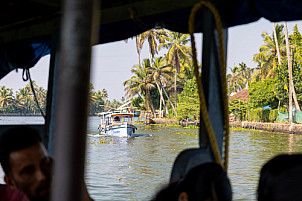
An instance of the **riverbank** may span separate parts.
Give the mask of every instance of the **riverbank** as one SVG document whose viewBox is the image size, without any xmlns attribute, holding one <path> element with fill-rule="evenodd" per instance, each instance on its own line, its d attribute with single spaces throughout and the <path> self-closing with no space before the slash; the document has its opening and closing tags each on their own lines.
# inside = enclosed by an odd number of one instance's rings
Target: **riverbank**
<svg viewBox="0 0 302 201">
<path fill-rule="evenodd" d="M 257 130 L 262 130 L 272 132 L 293 133 L 291 134 L 302 134 L 302 124 L 298 124 L 280 123 L 271 123 L 253 122 L 230 122 L 230 127 L 239 128 L 243 128 Z"/>
<path fill-rule="evenodd" d="M 271 132 L 291 133 L 296 134 L 302 134 L 302 124 L 297 124 L 291 123 L 293 124 L 285 123 L 274 123 L 254 122 L 236 122 L 232 121 L 231 123 L 230 121 L 230 127 L 233 128 L 239 128 L 255 130 L 261 130 Z M 176 119 L 156 118 L 152 120 L 156 123 L 154 124 L 167 125 L 180 125 L 184 127 L 191 126 L 189 125 L 194 125 L 194 126 L 198 123 L 196 122 L 191 122 L 179 121 Z"/>
<path fill-rule="evenodd" d="M 152 118 L 152 120 L 153 120 L 155 124 L 160 124 L 164 125 L 162 124 L 173 125 L 179 125 L 184 127 L 193 126 L 199 126 L 199 124 L 197 120 L 190 120 L 192 121 L 184 119 L 182 120 L 173 119 L 161 118 Z"/>
</svg>

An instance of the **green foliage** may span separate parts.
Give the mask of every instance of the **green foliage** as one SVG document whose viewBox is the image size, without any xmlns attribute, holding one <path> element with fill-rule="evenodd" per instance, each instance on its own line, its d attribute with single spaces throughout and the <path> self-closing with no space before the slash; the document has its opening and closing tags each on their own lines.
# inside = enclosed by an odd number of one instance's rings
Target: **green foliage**
<svg viewBox="0 0 302 201">
<path fill-rule="evenodd" d="M 254 69 L 247 67 L 248 66 L 244 63 L 242 62 L 238 64 L 240 65 L 239 66 L 235 66 L 232 68 L 230 68 L 231 72 L 231 73 L 227 75 L 227 80 L 229 87 L 229 89 L 230 93 L 237 92 L 238 92 L 242 90 L 247 86 L 251 79 L 252 74 Z"/>
<path fill-rule="evenodd" d="M 260 122 L 268 122 L 269 118 L 269 111 L 268 109 L 264 109 L 261 108 L 257 109 L 250 109 L 249 112 L 249 121 Z"/>
<path fill-rule="evenodd" d="M 259 109 L 250 109 L 249 112 L 249 121 L 260 122 L 275 122 L 278 116 L 278 110 L 276 109 L 272 110 L 268 109 L 257 108 Z"/>
<path fill-rule="evenodd" d="M 133 107 L 135 107 L 140 110 L 145 110 L 145 108 L 143 104 L 143 98 L 142 100 L 141 96 L 137 96 L 139 97 L 135 97 L 131 98 L 132 103 L 131 103 Z"/>
<path fill-rule="evenodd" d="M 270 110 L 269 117 L 269 122 L 275 122 L 278 116 L 278 109 L 273 109 L 275 110 Z"/>
<path fill-rule="evenodd" d="M 231 101 L 230 102 L 229 109 L 229 113 L 233 113 L 237 118 L 238 119 L 241 121 L 245 120 L 247 109 L 247 103 L 243 101 L 240 99 L 235 99 Z"/>
<path fill-rule="evenodd" d="M 275 92 L 277 96 L 277 98 L 282 102 L 280 103 L 288 105 L 288 100 L 289 78 L 288 72 L 287 61 L 284 60 L 281 65 L 276 68 L 276 79 Z M 298 62 L 299 61 L 294 61 L 293 64 L 293 81 L 296 94 L 299 105 L 301 105 L 302 103 L 302 72 L 301 67 L 302 69 L 302 63 Z"/>
<path fill-rule="evenodd" d="M 9 89 L 4 86 L 1 87 L 0 92 L 0 109 L 2 113 L 14 113 L 31 114 L 40 113 L 40 112 L 34 98 L 34 96 L 31 89 L 30 84 L 27 84 L 25 88 L 22 88 L 17 91 L 15 96 L 14 94 L 12 90 L 13 89 Z M 33 87 L 35 91 L 37 100 L 41 108 L 44 112 L 45 114 L 46 106 L 46 97 L 47 91 L 41 87 L 39 87 L 33 80 Z"/>
<path fill-rule="evenodd" d="M 249 107 L 252 108 L 263 107 L 269 105 L 270 105 L 271 108 L 277 108 L 278 104 L 278 100 L 275 91 L 276 80 L 272 78 L 267 78 L 269 79 L 264 79 L 260 81 L 252 83 L 249 87 Z"/>
<path fill-rule="evenodd" d="M 40 112 L 36 103 L 29 83 L 25 87 L 20 89 L 14 94 L 12 90 L 2 86 L 0 90 L 0 113 L 8 113 L 31 114 L 39 114 Z M 94 115 L 98 113 L 108 109 L 104 108 L 104 102 L 108 95 L 107 91 L 104 88 L 101 92 L 100 90 L 96 92 L 92 91 L 94 87 L 90 83 L 89 104 L 89 115 Z M 46 103 L 47 91 L 43 87 L 39 87 L 34 81 L 33 86 L 35 90 L 37 100 L 43 112 L 45 113 L 46 107 Z M 111 106 L 110 100 L 107 105 Z M 121 105 L 120 103 L 117 104 Z"/>
<path fill-rule="evenodd" d="M 196 79 L 194 78 L 192 79 L 187 80 L 184 86 L 184 89 L 180 95 L 179 98 L 178 106 L 176 112 L 177 110 L 177 118 L 180 119 L 184 118 L 185 119 L 189 118 L 193 119 L 197 119 L 199 118 L 200 108 L 197 86 L 196 85 Z"/>
<path fill-rule="evenodd" d="M 154 88 L 150 90 L 150 97 L 152 101 L 152 103 L 154 107 L 155 110 L 159 109 L 160 105 L 159 100 L 160 102 L 160 96 L 159 92 L 157 88 Z"/>
</svg>

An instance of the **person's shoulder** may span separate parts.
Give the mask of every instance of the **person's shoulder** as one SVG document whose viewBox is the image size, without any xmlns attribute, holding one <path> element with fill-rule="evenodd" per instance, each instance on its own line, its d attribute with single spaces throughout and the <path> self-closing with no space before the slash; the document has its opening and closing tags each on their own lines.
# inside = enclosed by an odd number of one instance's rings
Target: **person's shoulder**
<svg viewBox="0 0 302 201">
<path fill-rule="evenodd" d="M 21 191 L 16 189 L 12 189 L 8 188 L 4 185 L 0 185 L 0 200 L 3 201 L 30 201 L 25 194 Z"/>
</svg>

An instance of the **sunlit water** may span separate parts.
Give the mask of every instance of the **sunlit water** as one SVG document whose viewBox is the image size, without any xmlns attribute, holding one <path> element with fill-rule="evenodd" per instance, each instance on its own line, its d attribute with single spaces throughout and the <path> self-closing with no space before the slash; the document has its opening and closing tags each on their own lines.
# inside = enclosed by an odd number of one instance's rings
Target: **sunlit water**
<svg viewBox="0 0 302 201">
<path fill-rule="evenodd" d="M 197 147 L 197 130 L 171 127 L 164 127 L 152 125 L 148 126 L 141 124 L 137 124 L 138 129 L 136 133 L 138 137 L 128 139 L 124 138 L 111 138 L 100 136 L 97 127 L 99 120 L 97 117 L 89 117 L 87 136 L 86 181 L 90 195 L 96 200 L 149 200 L 156 191 L 164 184 L 168 182 L 173 163 L 178 153 L 187 148 Z M 255 200 L 255 195 L 259 174 L 259 170 L 265 161 L 278 154 L 288 152 L 302 152 L 302 135 L 287 134 L 247 131 L 231 131 L 230 139 L 229 167 L 228 171 L 231 181 L 233 189 L 234 200 Z M 42 117 L 0 117 L 0 124 L 35 123 L 43 123 Z M 4 173 L 0 173 L 1 179 Z"/>
</svg>

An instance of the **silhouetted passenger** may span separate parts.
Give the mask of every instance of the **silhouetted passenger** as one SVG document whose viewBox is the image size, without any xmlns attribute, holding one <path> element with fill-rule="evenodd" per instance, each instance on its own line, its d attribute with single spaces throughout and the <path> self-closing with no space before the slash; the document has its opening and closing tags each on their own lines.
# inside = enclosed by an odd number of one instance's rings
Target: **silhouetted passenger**
<svg viewBox="0 0 302 201">
<path fill-rule="evenodd" d="M 230 183 L 226 173 L 221 166 L 215 163 L 206 163 L 195 167 L 190 170 L 182 180 L 174 184 L 171 184 L 157 193 L 157 194 L 153 200 L 156 201 L 163 201 L 165 200 L 172 201 L 232 201 L 232 192 Z"/>
<path fill-rule="evenodd" d="M 294 154 L 292 155 L 279 155 L 270 160 L 263 166 L 261 170 L 258 188 L 258 197 L 257 195 L 259 201 L 302 201 L 302 154 Z"/>
</svg>

